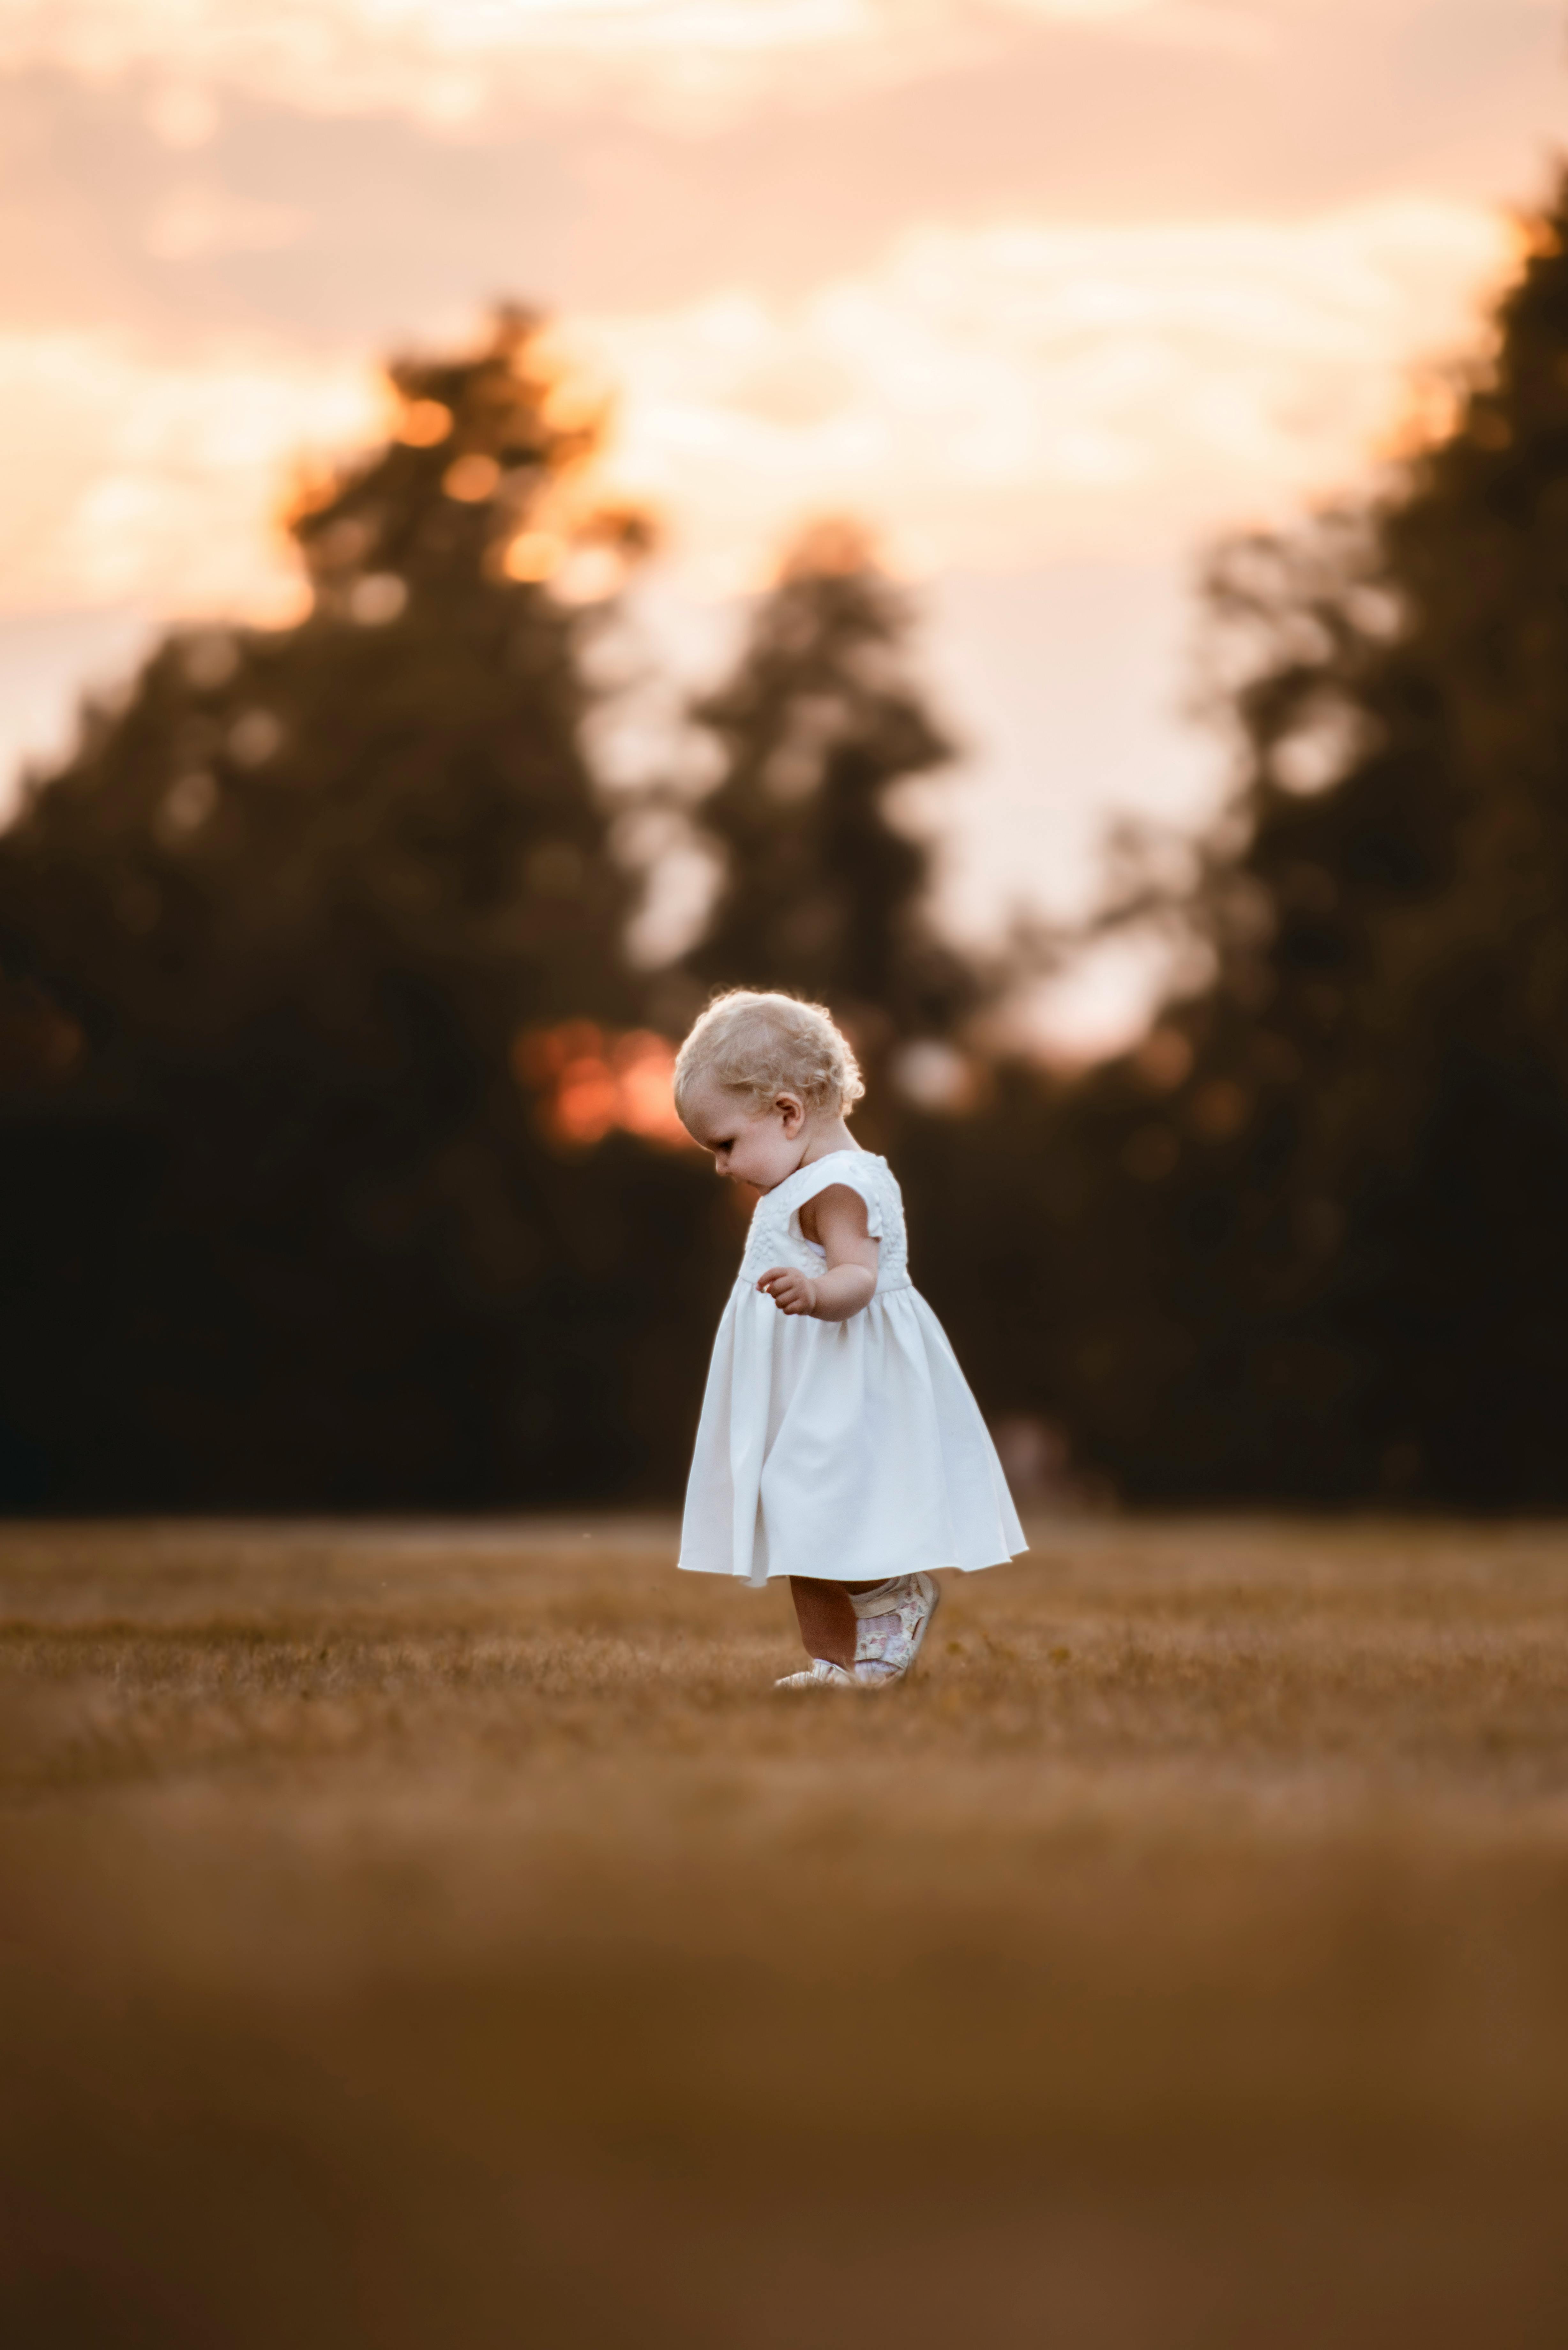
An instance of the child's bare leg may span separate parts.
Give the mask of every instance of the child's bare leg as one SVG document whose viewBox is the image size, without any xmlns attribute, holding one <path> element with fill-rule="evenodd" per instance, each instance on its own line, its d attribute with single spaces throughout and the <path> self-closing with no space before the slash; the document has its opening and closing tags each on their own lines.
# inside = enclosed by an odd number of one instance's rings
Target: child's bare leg
<svg viewBox="0 0 1568 2350">
<path fill-rule="evenodd" d="M 857 1645 L 857 1622 L 851 1603 L 851 1595 L 877 1587 L 873 1583 L 843 1584 L 792 1575 L 790 1585 L 803 1643 L 809 1657 L 824 1659 L 848 1669 L 853 1668 Z"/>
</svg>

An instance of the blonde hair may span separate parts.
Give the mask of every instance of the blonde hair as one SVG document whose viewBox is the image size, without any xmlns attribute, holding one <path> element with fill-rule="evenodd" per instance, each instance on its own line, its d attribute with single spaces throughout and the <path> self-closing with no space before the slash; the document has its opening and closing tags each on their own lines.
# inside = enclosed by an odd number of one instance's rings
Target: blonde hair
<svg viewBox="0 0 1568 2350">
<path fill-rule="evenodd" d="M 781 1091 L 796 1093 L 807 1108 L 844 1115 L 864 1095 L 865 1087 L 854 1051 L 826 1007 L 781 992 L 755 992 L 737 987 L 714 997 L 693 1024 L 677 1056 L 673 1079 L 676 1107 L 682 1117 L 694 1087 L 704 1081 L 747 1098 L 756 1109 L 768 1107 Z"/>
</svg>

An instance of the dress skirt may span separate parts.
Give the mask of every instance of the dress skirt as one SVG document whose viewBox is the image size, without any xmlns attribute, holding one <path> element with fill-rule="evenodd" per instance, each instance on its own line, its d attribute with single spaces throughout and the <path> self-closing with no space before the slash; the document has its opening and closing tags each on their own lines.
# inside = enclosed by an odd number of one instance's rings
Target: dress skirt
<svg viewBox="0 0 1568 2350">
<path fill-rule="evenodd" d="M 865 1308 L 839 1323 L 786 1315 L 746 1277 L 736 1283 L 717 1333 L 688 1487 L 680 1564 L 682 1569 L 744 1578 L 754 1586 L 785 1575 L 857 1583 L 947 1566 L 970 1572 L 1004 1562 L 1027 1547 L 990 1434 L 941 1325 L 927 1302 L 909 1282 L 877 1292 Z"/>
</svg>

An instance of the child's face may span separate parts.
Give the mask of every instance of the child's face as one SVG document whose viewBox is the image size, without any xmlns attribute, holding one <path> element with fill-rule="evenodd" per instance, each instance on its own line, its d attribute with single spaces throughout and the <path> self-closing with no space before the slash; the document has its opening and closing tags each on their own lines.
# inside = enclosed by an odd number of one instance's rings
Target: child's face
<svg viewBox="0 0 1568 2350">
<path fill-rule="evenodd" d="M 766 1109 L 755 1109 L 745 1097 L 730 1093 L 717 1086 L 700 1086 L 688 1099 L 684 1121 L 695 1142 L 712 1153 L 717 1174 L 768 1191 L 794 1171 L 799 1161 L 806 1112 L 799 1097 L 782 1092 Z"/>
</svg>

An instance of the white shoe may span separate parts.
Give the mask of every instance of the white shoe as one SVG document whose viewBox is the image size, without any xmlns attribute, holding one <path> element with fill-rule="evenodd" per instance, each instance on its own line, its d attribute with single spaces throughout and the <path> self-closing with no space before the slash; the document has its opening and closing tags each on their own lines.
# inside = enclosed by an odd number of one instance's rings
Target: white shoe
<svg viewBox="0 0 1568 2350">
<path fill-rule="evenodd" d="M 813 1657 L 810 1673 L 787 1673 L 774 1683 L 774 1690 L 886 1690 L 890 1680 L 903 1680 L 903 1673 L 874 1656 L 863 1664 L 857 1659 L 854 1673 L 846 1673 L 841 1664 L 830 1664 L 826 1657 Z"/>
<path fill-rule="evenodd" d="M 815 1659 L 810 1668 L 779 1679 L 774 1683 L 776 1689 L 790 1690 L 826 1688 L 857 1690 L 877 1686 L 886 1676 L 877 1672 L 863 1673 L 857 1665 L 853 1672 L 826 1659 Z"/>
<path fill-rule="evenodd" d="M 940 1589 L 931 1575 L 921 1573 L 893 1578 L 867 1592 L 851 1596 L 857 1621 L 857 1674 L 887 1681 L 903 1679 L 912 1669 L 940 1600 Z"/>
</svg>

